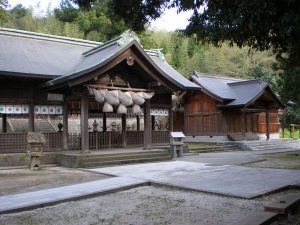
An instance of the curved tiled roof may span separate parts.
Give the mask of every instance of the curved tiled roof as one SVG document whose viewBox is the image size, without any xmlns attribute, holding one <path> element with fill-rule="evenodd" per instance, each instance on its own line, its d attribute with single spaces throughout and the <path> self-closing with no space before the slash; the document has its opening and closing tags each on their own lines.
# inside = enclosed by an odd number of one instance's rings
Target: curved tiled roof
<svg viewBox="0 0 300 225">
<path fill-rule="evenodd" d="M 274 97 L 275 101 L 277 101 L 280 105 L 284 107 L 283 105 L 275 93 L 273 93 L 271 89 L 266 82 L 259 79 L 248 80 L 217 75 L 207 74 L 196 72 L 195 71 L 191 78 L 191 79 L 199 85 L 206 92 L 217 99 L 225 103 L 224 107 L 245 106 L 255 100 L 268 88 L 272 93 Z"/>
<path fill-rule="evenodd" d="M 190 89 L 200 89 L 197 85 L 185 78 L 162 59 L 155 56 L 154 51 L 147 53 L 138 42 L 139 40 L 134 36 L 132 32 L 128 31 L 119 37 L 105 43 L 89 41 L 79 39 L 62 37 L 31 32 L 0 28 L 0 63 L 0 75 L 9 75 L 38 77 L 48 79 L 44 86 L 51 86 L 76 78 L 104 65 L 111 60 L 117 55 L 134 45 L 153 67 L 160 71 L 161 75 L 178 87 L 185 90 Z"/>
</svg>

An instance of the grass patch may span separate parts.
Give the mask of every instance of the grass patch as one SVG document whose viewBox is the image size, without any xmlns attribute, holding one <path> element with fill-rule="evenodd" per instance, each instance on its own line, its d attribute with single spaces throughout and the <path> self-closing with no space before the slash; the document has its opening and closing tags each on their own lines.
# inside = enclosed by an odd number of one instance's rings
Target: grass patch
<svg viewBox="0 0 300 225">
<path fill-rule="evenodd" d="M 286 128 L 284 130 L 284 134 L 281 130 L 280 135 L 280 137 L 283 138 L 291 138 L 291 134 L 290 129 Z M 299 129 L 295 129 L 294 134 L 294 139 L 300 139 L 300 131 Z"/>
</svg>

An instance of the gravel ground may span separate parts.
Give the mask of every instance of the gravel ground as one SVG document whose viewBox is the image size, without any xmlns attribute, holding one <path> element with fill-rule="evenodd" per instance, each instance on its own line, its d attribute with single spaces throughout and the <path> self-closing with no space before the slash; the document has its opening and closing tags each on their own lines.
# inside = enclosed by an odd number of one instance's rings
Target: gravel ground
<svg viewBox="0 0 300 225">
<path fill-rule="evenodd" d="M 18 169 L 4 170 L 0 170 L 0 181 L 1 179 L 0 188 L 0 196 L 3 195 L 19 193 L 32 191 L 74 184 L 96 180 L 104 179 L 108 177 L 108 176 L 103 175 L 81 170 L 59 167 L 47 167 L 36 171 L 32 171 L 28 169 Z"/>
<path fill-rule="evenodd" d="M 238 219 L 258 210 L 263 210 L 263 203 L 279 197 L 287 193 L 294 192 L 300 193 L 300 191 L 294 190 L 287 191 L 252 200 L 239 199 L 197 192 L 190 192 L 174 189 L 147 186 L 133 189 L 112 194 L 76 201 L 69 202 L 25 212 L 3 215 L 0 216 L 0 225 L 31 225 L 50 224 L 67 225 L 78 224 L 83 225 L 104 224 L 134 224 L 145 225 L 143 224 L 160 225 L 226 225 L 231 224 Z"/>
</svg>

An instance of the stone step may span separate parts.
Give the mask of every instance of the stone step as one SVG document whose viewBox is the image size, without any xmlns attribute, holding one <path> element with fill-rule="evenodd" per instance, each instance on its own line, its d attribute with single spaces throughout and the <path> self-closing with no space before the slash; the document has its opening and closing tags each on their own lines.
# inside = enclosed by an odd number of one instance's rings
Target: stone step
<svg viewBox="0 0 300 225">
<path fill-rule="evenodd" d="M 272 140 L 268 140 L 252 141 L 243 141 L 240 143 L 253 144 L 261 144 L 276 143 L 285 143 L 296 142 L 300 143 L 298 140 L 288 139 L 274 139 Z"/>
<path fill-rule="evenodd" d="M 233 225 L 267 225 L 271 224 L 277 220 L 279 215 L 276 213 L 263 211 L 259 211 L 254 213 L 253 213 L 239 220 L 232 224 Z"/>
<path fill-rule="evenodd" d="M 139 151 L 125 152 L 127 151 L 121 152 L 113 152 L 113 149 L 112 152 L 103 153 L 96 155 L 90 154 L 92 155 L 87 155 L 83 158 L 86 159 L 98 157 L 119 156 L 138 155 L 142 155 L 147 154 L 151 155 L 152 154 L 157 154 L 162 153 L 166 154 L 170 153 L 166 150 L 156 150 L 146 151 L 148 150 L 143 151 Z"/>
<path fill-rule="evenodd" d="M 244 145 L 253 147 L 266 146 L 279 146 L 277 145 L 284 146 L 288 146 L 293 145 L 300 146 L 300 144 L 295 142 L 290 142 L 288 143 L 276 143 L 260 144 L 246 144 Z"/>
<path fill-rule="evenodd" d="M 171 160 L 171 158 L 170 156 L 167 156 L 163 157 L 156 157 L 132 159 L 117 160 L 109 161 L 95 162 L 89 163 L 85 163 L 81 164 L 81 167 L 86 168 L 90 168 L 106 166 L 117 165 L 127 164 L 140 163 L 150 162 L 163 161 L 167 161 Z"/>
<path fill-rule="evenodd" d="M 93 158 L 85 158 L 81 159 L 81 163 L 86 164 L 84 163 L 101 162 L 109 161 L 122 160 L 133 159 L 146 158 L 150 158 L 165 157 L 169 157 L 169 153 L 156 153 L 152 154 L 153 153 L 149 154 L 142 154 L 130 155 L 126 155 L 120 156 L 115 154 L 111 155 L 103 156 L 96 156 Z"/>
<path fill-rule="evenodd" d="M 275 201 L 270 202 L 265 205 L 264 206 L 265 211 L 273 212 L 281 214 L 285 214 L 292 209 L 300 206 L 300 194 L 288 194 L 282 197 L 282 198 Z"/>
<path fill-rule="evenodd" d="M 237 146 L 227 147 L 223 146 L 225 147 L 221 147 L 201 148 L 193 149 L 189 150 L 189 152 L 196 153 L 212 152 L 225 151 L 223 152 L 228 151 L 240 151 L 241 149 L 241 148 Z"/>
<path fill-rule="evenodd" d="M 253 150 L 266 150 L 283 149 L 295 149 L 299 148 L 300 150 L 300 143 L 299 141 L 291 140 L 271 140 L 267 141 L 251 142 L 242 142 L 242 145 L 246 148 Z"/>
</svg>

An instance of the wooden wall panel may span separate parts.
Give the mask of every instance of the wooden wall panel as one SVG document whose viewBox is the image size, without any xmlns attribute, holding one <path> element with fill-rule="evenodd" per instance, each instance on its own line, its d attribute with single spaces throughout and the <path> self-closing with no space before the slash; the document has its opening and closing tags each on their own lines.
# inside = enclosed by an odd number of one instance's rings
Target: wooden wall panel
<svg viewBox="0 0 300 225">
<path fill-rule="evenodd" d="M 184 131 L 186 135 L 219 135 L 223 133 L 222 118 L 221 112 L 216 107 L 216 100 L 207 95 L 200 91 L 190 96 L 188 96 L 185 100 L 184 124 Z"/>
<path fill-rule="evenodd" d="M 279 116 L 277 112 L 273 112 L 269 113 L 269 123 L 270 121 L 269 128 L 269 132 L 271 133 L 275 133 L 279 132 L 279 130 L 281 126 L 279 120 Z M 259 113 L 258 116 L 258 133 L 266 133 L 266 114 L 264 113 Z"/>
</svg>

